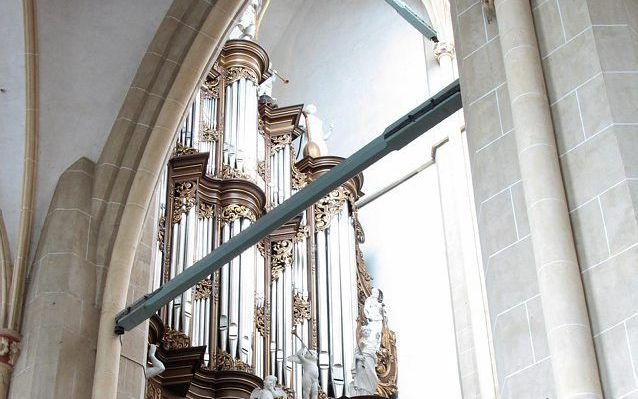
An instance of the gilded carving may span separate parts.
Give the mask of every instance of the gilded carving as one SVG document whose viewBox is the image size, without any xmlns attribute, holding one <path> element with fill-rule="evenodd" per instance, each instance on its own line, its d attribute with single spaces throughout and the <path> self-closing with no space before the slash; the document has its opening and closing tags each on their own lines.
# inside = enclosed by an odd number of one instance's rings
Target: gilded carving
<svg viewBox="0 0 638 399">
<path fill-rule="evenodd" d="M 257 171 L 260 177 L 261 176 L 265 181 L 266 179 L 266 174 L 265 161 L 259 161 L 257 164 Z"/>
<path fill-rule="evenodd" d="M 272 247 L 271 272 L 273 281 L 278 279 L 281 273 L 288 267 L 292 264 L 293 256 L 293 244 L 291 240 L 283 240 L 274 243 Z"/>
<path fill-rule="evenodd" d="M 162 393 L 161 386 L 155 381 L 151 379 L 149 379 L 146 384 L 145 399 L 162 399 Z"/>
<path fill-rule="evenodd" d="M 197 149 L 191 147 L 185 146 L 179 142 L 177 142 L 174 152 L 174 156 L 176 157 L 195 154 L 198 152 Z"/>
<path fill-rule="evenodd" d="M 358 243 L 365 243 L 365 233 L 359 219 L 358 213 L 358 209 L 356 206 L 354 196 L 351 195 L 349 198 L 349 201 L 351 205 L 352 213 L 353 226 L 355 234 L 356 239 Z"/>
<path fill-rule="evenodd" d="M 17 360 L 20 350 L 20 345 L 19 338 L 12 335 L 0 335 L 0 362 L 12 367 L 14 366 Z"/>
<path fill-rule="evenodd" d="M 158 246 L 159 250 L 163 252 L 165 247 L 166 224 L 166 217 L 162 215 L 159 219 L 158 226 L 158 231 L 157 236 Z"/>
<path fill-rule="evenodd" d="M 371 283 L 372 279 L 368 271 L 363 258 L 363 255 L 358 243 L 355 243 L 356 261 L 357 269 L 356 273 L 357 281 L 359 320 L 366 320 L 363 311 L 365 300 L 371 295 L 372 289 Z"/>
<path fill-rule="evenodd" d="M 169 350 L 189 348 L 191 345 L 191 340 L 189 336 L 179 331 L 167 328 L 164 335 L 162 339 L 162 346 L 164 350 Z"/>
<path fill-rule="evenodd" d="M 379 383 L 377 389 L 377 394 L 384 397 L 390 397 L 394 395 L 398 392 L 397 381 L 398 372 L 397 361 L 396 336 L 394 332 L 387 327 L 387 323 L 384 321 L 381 337 L 381 346 L 377 354 L 377 360 L 376 371 L 379 378 Z"/>
<path fill-rule="evenodd" d="M 220 276 L 220 272 L 218 269 L 213 275 L 213 284 L 212 288 L 213 294 L 213 299 L 215 303 L 218 302 L 219 298 L 219 294 Z"/>
<path fill-rule="evenodd" d="M 203 85 L 202 90 L 202 96 L 206 98 L 219 98 L 219 84 L 221 80 L 221 76 L 217 76 L 211 79 L 206 79 Z"/>
<path fill-rule="evenodd" d="M 217 371 L 241 371 L 251 373 L 253 372 L 253 368 L 249 365 L 242 361 L 234 358 L 226 352 L 221 351 L 215 354 L 215 363 L 212 368 Z"/>
<path fill-rule="evenodd" d="M 220 217 L 223 222 L 229 223 L 237 219 L 242 217 L 250 219 L 252 221 L 256 221 L 256 216 L 250 209 L 243 205 L 234 204 L 230 204 L 222 209 Z"/>
<path fill-rule="evenodd" d="M 292 140 L 292 136 L 289 134 L 286 134 L 282 135 L 271 137 L 271 144 L 272 142 L 271 150 L 271 154 L 273 155 L 278 151 L 286 146 L 291 144 Z"/>
<path fill-rule="evenodd" d="M 253 70 L 243 67 L 235 66 L 237 67 L 232 67 L 228 69 L 226 79 L 226 84 L 229 85 L 235 81 L 241 79 L 246 79 L 250 80 L 257 85 L 258 83 L 258 79 L 257 75 Z"/>
<path fill-rule="evenodd" d="M 260 240 L 256 245 L 257 248 L 262 257 L 265 259 L 267 256 L 268 255 L 265 250 L 265 244 L 263 240 Z"/>
<path fill-rule="evenodd" d="M 346 200 L 348 200 L 348 193 L 346 189 L 342 187 L 339 187 L 320 200 L 314 205 L 315 209 L 315 227 L 317 231 L 324 231 L 330 224 L 332 218 L 340 212 Z"/>
<path fill-rule="evenodd" d="M 264 307 L 263 305 L 261 306 L 256 306 L 255 309 L 255 319 L 256 329 L 259 333 L 261 336 L 265 336 L 266 326 L 264 314 Z"/>
<path fill-rule="evenodd" d="M 176 185 L 174 190 L 173 203 L 173 223 L 180 223 L 183 213 L 188 213 L 193 206 L 194 206 L 196 202 L 195 193 L 195 184 L 192 182 L 185 182 Z"/>
<path fill-rule="evenodd" d="M 207 204 L 201 201 L 197 210 L 197 215 L 199 219 L 209 219 L 213 217 L 214 215 L 214 207 L 211 205 Z"/>
<path fill-rule="evenodd" d="M 309 320 L 311 316 L 310 310 L 310 303 L 302 297 L 301 293 L 295 293 L 293 297 L 293 325 L 295 329 L 297 325 L 304 323 L 304 320 Z"/>
<path fill-rule="evenodd" d="M 295 236 L 292 240 L 296 243 L 300 242 L 304 240 L 309 237 L 310 231 L 308 225 L 303 225 L 305 226 L 300 226 Z"/>
<path fill-rule="evenodd" d="M 201 281 L 194 287 L 193 294 L 193 300 L 200 300 L 210 298 L 213 288 L 213 281 L 208 278 Z"/>
<path fill-rule="evenodd" d="M 221 129 L 215 130 L 210 128 L 204 127 L 200 135 L 200 141 L 205 142 L 216 142 L 220 141 L 223 135 L 223 133 Z"/>
<path fill-rule="evenodd" d="M 221 178 L 224 179 L 240 179 L 247 180 L 252 182 L 253 180 L 250 176 L 245 173 L 238 170 L 227 165 L 223 165 L 221 171 Z"/>
<path fill-rule="evenodd" d="M 292 177 L 292 185 L 293 189 L 297 189 L 298 190 L 306 186 L 309 182 L 310 181 L 307 175 L 299 170 L 295 165 L 294 162 L 291 167 Z"/>
</svg>

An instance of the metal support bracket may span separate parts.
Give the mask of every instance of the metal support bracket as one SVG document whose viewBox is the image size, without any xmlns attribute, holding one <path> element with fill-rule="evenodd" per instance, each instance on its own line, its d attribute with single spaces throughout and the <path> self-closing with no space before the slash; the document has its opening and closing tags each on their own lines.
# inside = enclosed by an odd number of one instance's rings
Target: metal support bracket
<svg viewBox="0 0 638 399">
<path fill-rule="evenodd" d="M 134 328 L 149 318 L 164 305 L 222 267 L 244 251 L 306 209 L 326 195 L 389 153 L 400 149 L 460 109 L 462 105 L 460 88 L 458 80 L 453 83 L 388 127 L 382 134 L 290 198 L 260 218 L 247 229 L 232 238 L 153 292 L 137 300 L 117 315 L 115 321 L 115 334 L 121 334 Z"/>
<path fill-rule="evenodd" d="M 428 39 L 436 43 L 438 42 L 437 34 L 433 27 L 432 27 L 412 10 L 410 7 L 400 0 L 385 0 L 389 5 L 395 9 L 395 11 L 424 36 Z"/>
</svg>

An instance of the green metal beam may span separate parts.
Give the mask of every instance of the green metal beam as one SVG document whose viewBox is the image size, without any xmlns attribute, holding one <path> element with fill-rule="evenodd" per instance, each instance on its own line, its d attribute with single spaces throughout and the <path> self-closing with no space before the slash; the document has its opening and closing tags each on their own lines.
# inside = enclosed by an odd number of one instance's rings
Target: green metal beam
<svg viewBox="0 0 638 399">
<path fill-rule="evenodd" d="M 430 25 L 419 16 L 407 5 L 403 1 L 399 0 L 385 0 L 388 4 L 394 8 L 397 12 L 400 15 L 423 35 L 431 41 L 438 42 L 437 34 L 435 30 Z"/>
<path fill-rule="evenodd" d="M 315 203 L 327 194 L 389 153 L 400 149 L 461 108 L 461 95 L 458 80 L 453 83 L 391 125 L 378 137 L 284 202 L 260 218 L 249 227 L 198 261 L 155 291 L 139 299 L 116 316 L 115 325 L 115 333 L 121 334 L 132 329 L 150 317 L 164 305 L 217 270 L 263 238 Z"/>
</svg>

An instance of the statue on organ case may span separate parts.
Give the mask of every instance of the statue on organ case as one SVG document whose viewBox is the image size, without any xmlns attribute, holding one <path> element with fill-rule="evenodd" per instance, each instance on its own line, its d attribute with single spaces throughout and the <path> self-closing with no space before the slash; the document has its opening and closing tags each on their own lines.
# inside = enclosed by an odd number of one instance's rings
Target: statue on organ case
<svg viewBox="0 0 638 399">
<path fill-rule="evenodd" d="M 288 360 L 302 365 L 302 399 L 318 399 L 319 371 L 317 364 L 317 359 L 316 352 L 310 350 L 302 343 L 303 347 L 295 355 L 288 357 Z"/>
<path fill-rule="evenodd" d="M 354 396 L 369 395 L 374 395 L 376 391 L 379 380 L 376 372 L 377 352 L 375 339 L 371 335 L 373 330 L 367 325 L 361 327 L 361 338 L 357 346 L 355 347 L 353 377 L 354 381 L 351 384 L 350 390 Z"/>
<path fill-rule="evenodd" d="M 269 375 L 264 378 L 264 389 L 255 388 L 251 394 L 250 399 L 272 399 L 284 397 L 286 394 L 284 390 L 276 386 L 277 381 L 277 377 L 273 375 Z"/>
</svg>

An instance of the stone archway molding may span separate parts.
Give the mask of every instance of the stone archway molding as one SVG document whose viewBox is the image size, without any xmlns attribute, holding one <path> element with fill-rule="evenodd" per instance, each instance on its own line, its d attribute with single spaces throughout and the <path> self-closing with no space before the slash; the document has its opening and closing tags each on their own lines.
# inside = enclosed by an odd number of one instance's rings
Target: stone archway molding
<svg viewBox="0 0 638 399">
<path fill-rule="evenodd" d="M 102 299 L 92 395 L 94 399 L 117 398 L 117 392 L 121 347 L 119 340 L 113 331 L 115 315 L 125 306 L 134 258 L 142 231 L 143 223 L 164 162 L 174 138 L 175 133 L 190 98 L 207 70 L 209 63 L 221 50 L 228 33 L 247 4 L 246 0 L 175 0 L 158 30 L 139 68 L 96 168 L 96 180 L 93 188 L 99 202 L 94 204 L 94 214 L 99 217 L 97 260 L 102 256 L 108 266 Z M 126 198 L 123 207 L 110 207 L 116 195 Z M 148 124 L 145 119 L 150 113 L 152 122 Z M 98 239 L 106 236 L 112 236 L 103 242 Z M 100 245 L 107 247 L 100 252 Z"/>
</svg>

